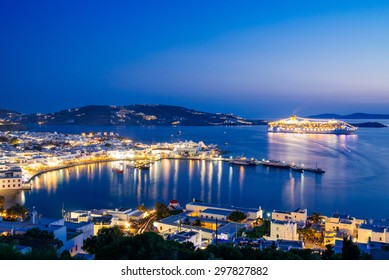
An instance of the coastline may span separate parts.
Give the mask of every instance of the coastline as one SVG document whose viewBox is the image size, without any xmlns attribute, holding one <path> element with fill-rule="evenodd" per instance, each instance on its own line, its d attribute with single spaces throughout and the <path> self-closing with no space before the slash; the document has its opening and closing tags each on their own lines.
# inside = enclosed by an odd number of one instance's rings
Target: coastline
<svg viewBox="0 0 389 280">
<path fill-rule="evenodd" d="M 106 159 L 104 160 L 96 160 L 88 162 L 77 163 L 61 166 L 50 168 L 44 170 L 38 171 L 39 172 L 33 174 L 25 183 L 28 184 L 30 184 L 33 179 L 38 176 L 45 173 L 73 167 L 83 165 L 85 165 L 97 163 L 114 162 L 115 161 L 125 161 L 121 159 Z"/>
</svg>

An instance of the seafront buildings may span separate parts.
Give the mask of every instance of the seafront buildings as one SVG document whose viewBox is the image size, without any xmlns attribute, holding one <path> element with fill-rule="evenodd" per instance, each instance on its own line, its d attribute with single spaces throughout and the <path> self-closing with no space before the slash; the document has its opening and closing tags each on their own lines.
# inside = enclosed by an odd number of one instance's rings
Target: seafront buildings
<svg viewBox="0 0 389 280">
<path fill-rule="evenodd" d="M 142 160 L 153 161 L 164 158 L 216 159 L 220 157 L 220 151 L 216 145 L 206 145 L 201 141 L 197 143 L 189 141 L 170 143 L 160 143 L 149 145 L 141 143 L 133 143 L 132 140 L 121 137 L 117 134 L 105 132 L 95 133 L 69 134 L 41 132 L 14 131 L 16 132 L 0 132 L 0 136 L 3 142 L 0 142 L 0 189 L 29 189 L 30 185 L 28 183 L 31 177 L 43 171 L 53 170 L 73 165 L 89 163 L 101 161 L 124 160 Z"/>
<path fill-rule="evenodd" d="M 265 213 L 261 207 L 256 208 L 236 207 L 225 205 L 218 205 L 194 201 L 185 205 L 183 212 L 153 222 L 153 229 L 167 239 L 179 242 L 191 242 L 199 249 L 216 242 L 225 242 L 232 243 L 236 246 L 247 246 L 260 249 L 273 246 L 281 250 L 312 248 L 323 250 L 325 245 L 332 245 L 338 253 L 344 238 L 348 238 L 359 244 L 361 250 L 369 253 L 389 245 L 389 225 L 384 221 L 365 220 L 337 213 L 328 216 L 322 216 L 318 222 L 309 217 L 307 209 L 296 209 L 291 211 L 275 210 Z M 117 160 L 121 161 L 144 160 L 150 161 L 164 158 L 183 159 L 204 159 L 221 160 L 221 152 L 216 145 L 206 145 L 201 141 L 197 143 L 190 141 L 171 143 L 159 143 L 148 145 L 141 143 L 134 143 L 129 139 L 124 139 L 112 133 L 65 134 L 34 132 L 13 132 L 0 134 L 3 140 L 0 145 L 0 195 L 2 190 L 30 188 L 26 182 L 35 174 L 44 171 L 91 162 Z M 5 221 L 0 214 L 0 234 L 22 234 L 32 228 L 46 229 L 65 244 L 60 250 L 67 250 L 73 256 L 81 253 L 84 240 L 98 233 L 101 229 L 116 226 L 122 227 L 130 234 L 142 233 L 146 228 L 142 228 L 142 224 L 146 224 L 152 216 L 150 212 L 127 208 L 118 209 L 76 210 L 66 213 L 62 219 L 50 219 L 39 217 L 34 209 L 30 219 L 23 221 Z M 270 229 L 268 234 L 256 239 L 244 237 L 244 233 L 266 220 L 269 221 Z M 245 219 L 238 222 L 231 221 L 228 216 L 236 210 L 245 214 Z M 305 234 L 308 229 L 314 232 L 315 236 L 323 240 L 319 243 L 310 243 Z M 174 199 L 169 206 L 175 209 L 179 204 Z M 135 225 L 140 227 L 134 231 Z"/>
</svg>

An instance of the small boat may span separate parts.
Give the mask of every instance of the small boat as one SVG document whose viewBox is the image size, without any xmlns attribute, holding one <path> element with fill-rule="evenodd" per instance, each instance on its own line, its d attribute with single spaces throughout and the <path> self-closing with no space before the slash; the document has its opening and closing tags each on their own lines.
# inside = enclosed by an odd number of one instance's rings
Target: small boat
<svg viewBox="0 0 389 280">
<path fill-rule="evenodd" d="M 137 168 L 146 170 L 150 169 L 150 164 L 143 164 L 145 165 L 141 165 Z"/>
<path fill-rule="evenodd" d="M 230 164 L 237 165 L 243 165 L 252 166 L 257 165 L 256 161 L 253 159 L 249 159 L 245 157 L 241 156 L 237 156 L 239 157 L 234 158 L 229 161 Z"/>
<path fill-rule="evenodd" d="M 295 165 L 291 165 L 290 168 L 292 171 L 301 172 L 299 173 L 304 173 L 304 168 L 300 166 Z"/>
<path fill-rule="evenodd" d="M 136 163 L 134 167 L 139 169 L 143 169 L 145 170 L 150 169 L 150 163 L 143 163 L 139 162 L 137 163 Z"/>
<path fill-rule="evenodd" d="M 112 171 L 118 174 L 123 174 L 124 172 L 124 170 L 122 169 L 116 168 L 112 168 Z"/>
<path fill-rule="evenodd" d="M 318 174 L 322 174 L 326 172 L 322 169 L 317 167 L 317 163 L 315 168 L 304 168 L 305 171 L 312 172 Z"/>
<path fill-rule="evenodd" d="M 322 174 L 326 172 L 322 169 L 320 168 L 319 168 L 304 168 L 305 171 L 312 172 L 318 174 Z"/>
<path fill-rule="evenodd" d="M 264 166 L 269 167 L 273 167 L 285 169 L 289 169 L 290 167 L 290 165 L 288 163 L 279 161 L 271 160 L 262 160 L 261 163 Z"/>
</svg>

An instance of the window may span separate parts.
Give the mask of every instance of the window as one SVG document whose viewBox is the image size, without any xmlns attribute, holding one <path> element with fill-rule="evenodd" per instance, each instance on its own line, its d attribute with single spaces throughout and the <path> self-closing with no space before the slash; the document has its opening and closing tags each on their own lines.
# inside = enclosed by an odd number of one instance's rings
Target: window
<svg viewBox="0 0 389 280">
<path fill-rule="evenodd" d="M 162 226 L 160 226 L 160 230 L 162 231 Z"/>
<path fill-rule="evenodd" d="M 279 239 L 279 234 L 278 235 L 277 233 L 276 238 Z"/>
<path fill-rule="evenodd" d="M 382 237 L 380 237 L 379 240 L 382 241 Z"/>
<path fill-rule="evenodd" d="M 279 229 L 280 228 L 276 227 L 276 231 L 279 231 Z"/>
</svg>

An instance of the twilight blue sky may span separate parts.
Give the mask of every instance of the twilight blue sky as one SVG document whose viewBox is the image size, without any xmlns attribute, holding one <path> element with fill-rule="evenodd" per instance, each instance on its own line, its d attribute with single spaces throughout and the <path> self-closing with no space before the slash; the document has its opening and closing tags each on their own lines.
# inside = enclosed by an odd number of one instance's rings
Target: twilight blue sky
<svg viewBox="0 0 389 280">
<path fill-rule="evenodd" d="M 328 112 L 339 113 L 351 113 L 359 111 L 374 113 L 389 113 L 389 1 L 331 1 L 276 1 L 149 1 L 145 0 L 123 1 L 75 1 L 65 0 L 33 1 L 1 0 L 0 5 L 0 107 L 25 112 L 46 112 L 92 104 L 123 105 L 137 103 L 157 103 L 177 105 L 213 112 L 232 112 L 248 117 L 279 117 L 294 114 L 305 115 Z"/>
</svg>

